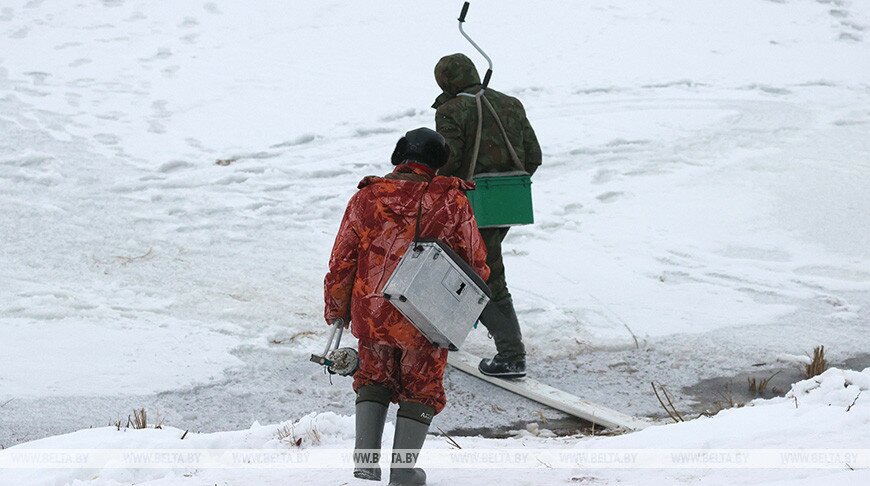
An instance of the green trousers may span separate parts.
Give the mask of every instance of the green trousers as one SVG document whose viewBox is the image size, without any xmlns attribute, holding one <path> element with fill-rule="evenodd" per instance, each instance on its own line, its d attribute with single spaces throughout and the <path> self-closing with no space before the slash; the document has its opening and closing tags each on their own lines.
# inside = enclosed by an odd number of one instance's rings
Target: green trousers
<svg viewBox="0 0 870 486">
<path fill-rule="evenodd" d="M 502 243 L 509 229 L 507 226 L 503 228 L 488 228 L 480 229 L 481 235 L 487 249 L 487 258 L 486 262 L 490 270 L 490 276 L 487 282 L 492 294 L 492 301 L 499 301 L 511 297 L 506 284 L 505 272 L 505 268 L 502 256 Z"/>
</svg>

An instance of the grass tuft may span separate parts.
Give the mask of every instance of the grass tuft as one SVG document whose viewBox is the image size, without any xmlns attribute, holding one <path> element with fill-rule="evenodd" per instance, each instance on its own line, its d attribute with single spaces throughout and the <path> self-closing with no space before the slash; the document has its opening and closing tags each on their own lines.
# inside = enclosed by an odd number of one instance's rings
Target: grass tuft
<svg viewBox="0 0 870 486">
<path fill-rule="evenodd" d="M 757 397 L 763 395 L 772 379 L 782 371 L 777 371 L 765 379 L 758 380 L 754 377 L 747 378 L 748 382 L 749 392 Z"/>
<path fill-rule="evenodd" d="M 807 379 L 821 374 L 828 369 L 828 363 L 825 357 L 824 345 L 821 345 L 814 348 L 810 363 L 805 366 L 805 375 Z"/>
</svg>

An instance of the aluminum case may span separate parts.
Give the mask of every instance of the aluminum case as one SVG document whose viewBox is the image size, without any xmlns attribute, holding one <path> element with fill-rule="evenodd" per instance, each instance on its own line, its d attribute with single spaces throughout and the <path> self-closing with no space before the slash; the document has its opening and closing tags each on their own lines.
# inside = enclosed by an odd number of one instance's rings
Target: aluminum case
<svg viewBox="0 0 870 486">
<path fill-rule="evenodd" d="M 461 346 L 489 300 L 491 295 L 488 287 L 476 272 L 448 246 L 439 240 L 427 239 L 411 244 L 383 288 L 383 296 L 404 315 L 430 342 L 439 347 L 457 349 Z"/>
</svg>

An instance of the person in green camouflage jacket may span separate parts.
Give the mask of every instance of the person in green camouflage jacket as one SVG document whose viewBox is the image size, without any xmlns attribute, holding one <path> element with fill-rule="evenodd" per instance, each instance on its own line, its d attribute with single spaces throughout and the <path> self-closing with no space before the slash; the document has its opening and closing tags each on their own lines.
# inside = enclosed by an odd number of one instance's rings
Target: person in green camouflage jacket
<svg viewBox="0 0 870 486">
<path fill-rule="evenodd" d="M 446 140 L 451 154 L 446 165 L 437 171 L 439 175 L 456 176 L 470 181 L 476 173 L 509 172 L 520 170 L 512 156 L 496 120 L 488 110 L 483 110 L 480 138 L 477 160 L 473 161 L 474 148 L 478 127 L 478 107 L 473 95 L 483 89 L 479 75 L 472 61 L 465 55 L 458 53 L 442 57 L 434 68 L 435 78 L 442 91 L 433 105 L 436 110 L 436 129 Z M 495 341 L 497 352 L 494 358 L 482 360 L 479 366 L 481 372 L 490 376 L 521 377 L 525 375 L 525 349 L 520 328 L 506 282 L 501 246 L 508 230 L 504 228 L 485 228 L 480 230 L 488 251 L 487 264 L 492 271 L 488 282 L 494 298 L 479 318 Z M 542 152 L 535 133 L 528 120 L 522 103 L 517 99 L 487 87 L 484 93 L 501 121 L 507 136 L 525 172 L 533 174 L 541 164 Z"/>
</svg>

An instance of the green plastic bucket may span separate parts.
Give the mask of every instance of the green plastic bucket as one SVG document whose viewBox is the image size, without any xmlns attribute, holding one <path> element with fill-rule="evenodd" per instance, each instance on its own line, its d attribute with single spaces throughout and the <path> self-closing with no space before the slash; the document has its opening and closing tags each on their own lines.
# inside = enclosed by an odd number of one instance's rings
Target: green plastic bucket
<svg viewBox="0 0 870 486">
<path fill-rule="evenodd" d="M 466 193 L 472 207 L 479 228 L 503 227 L 532 224 L 534 222 L 531 189 L 530 175 L 525 172 L 518 171 L 503 173 L 480 173 L 473 178 L 477 188 Z"/>
</svg>

